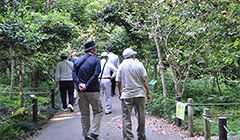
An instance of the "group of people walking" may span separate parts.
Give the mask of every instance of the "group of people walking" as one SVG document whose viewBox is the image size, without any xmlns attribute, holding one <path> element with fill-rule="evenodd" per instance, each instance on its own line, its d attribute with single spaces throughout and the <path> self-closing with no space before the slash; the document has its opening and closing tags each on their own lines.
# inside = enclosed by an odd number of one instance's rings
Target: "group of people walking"
<svg viewBox="0 0 240 140">
<path fill-rule="evenodd" d="M 101 60 L 97 57 L 98 45 L 92 40 L 84 43 L 85 50 L 85 54 L 79 58 L 77 55 L 72 56 L 72 60 L 67 60 L 67 54 L 62 52 L 61 57 L 62 61 L 58 63 L 56 71 L 56 84 L 60 89 L 63 107 L 62 105 L 63 112 L 70 108 L 70 111 L 74 111 L 73 107 L 74 89 L 74 85 L 75 83 L 79 98 L 78 103 L 81 114 L 82 132 L 82 136 L 87 140 L 97 140 L 100 133 L 100 126 L 103 112 L 107 115 L 112 113 L 112 101 L 111 96 L 115 96 L 115 83 L 118 83 L 117 87 L 119 91 L 119 99 L 121 99 L 123 127 L 123 140 L 134 140 L 134 136 L 132 132 L 131 115 L 132 108 L 135 107 L 138 113 L 137 117 L 138 121 L 138 126 L 137 130 L 138 136 L 138 140 L 142 140 L 146 139 L 145 130 L 145 97 L 147 94 L 147 102 L 151 101 L 151 96 L 146 78 L 147 74 L 146 70 L 141 62 L 135 59 L 136 52 L 129 48 L 125 49 L 123 52 L 124 59 L 120 65 L 118 56 L 113 53 L 113 47 L 108 47 L 106 52 L 101 52 Z M 106 100 L 106 105 L 103 110 L 102 101 L 105 94 Z M 92 122 L 90 122 L 90 106 L 91 104 L 93 115 Z M 66 92 L 68 89 L 69 104 L 66 103 Z M 147 93 L 145 94 L 144 86 Z"/>
</svg>

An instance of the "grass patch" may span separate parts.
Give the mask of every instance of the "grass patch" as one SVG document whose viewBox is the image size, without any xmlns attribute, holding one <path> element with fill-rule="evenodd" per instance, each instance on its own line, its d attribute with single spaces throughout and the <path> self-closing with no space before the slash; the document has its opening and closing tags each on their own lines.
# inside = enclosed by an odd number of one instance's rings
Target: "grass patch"
<svg viewBox="0 0 240 140">
<path fill-rule="evenodd" d="M 0 98 L 0 129 L 0 136 L 1 134 L 0 140 L 8 140 L 12 139 L 17 140 L 21 140 L 25 139 L 34 134 L 37 130 L 42 129 L 42 126 L 48 122 L 50 118 L 54 116 L 54 115 L 58 110 L 61 106 L 61 99 L 56 96 L 55 101 L 55 109 L 52 109 L 50 104 L 50 100 L 49 96 L 43 97 L 41 95 L 37 95 L 39 96 L 33 97 L 38 99 L 38 107 L 39 111 L 38 116 L 38 124 L 34 124 L 33 122 L 32 113 L 32 107 L 28 108 L 29 107 L 32 103 L 32 97 L 28 96 L 25 98 L 24 107 L 20 108 L 20 97 L 16 96 L 14 96 L 12 100 L 9 100 L 8 97 L 4 97 Z M 16 115 L 13 117 L 11 116 Z"/>
<path fill-rule="evenodd" d="M 221 93 L 218 88 L 214 83 L 213 78 L 209 77 L 204 77 L 200 79 L 188 79 L 186 87 L 185 92 L 182 98 L 182 103 L 187 103 L 188 98 L 192 98 L 195 103 L 240 103 L 239 95 L 239 86 L 233 82 L 230 86 L 225 84 L 223 80 L 220 82 Z M 169 123 L 173 124 L 175 123 L 176 115 L 175 99 L 176 99 L 174 91 L 171 86 L 172 82 L 171 77 L 168 73 L 166 76 L 166 80 L 168 99 L 168 105 L 166 108 L 164 105 L 164 98 L 162 94 L 162 87 L 160 82 L 155 88 L 151 88 L 152 92 L 152 102 L 146 104 L 146 108 L 153 114 L 161 117 L 167 119 Z M 227 114 L 240 115 L 239 109 L 240 105 L 224 105 L 220 106 L 214 105 L 216 106 L 194 106 L 194 136 L 204 136 L 204 119 L 202 116 L 204 108 L 210 108 L 210 115 L 223 115 Z M 240 116 L 227 116 L 227 127 L 231 134 L 240 138 Z M 216 136 L 219 134 L 218 125 L 211 123 L 211 135 Z M 182 130 L 188 130 L 188 120 L 187 107 L 186 109 L 185 116 L 185 120 L 182 121 Z M 211 117 L 211 120 L 218 123 L 218 117 Z M 149 78 L 148 81 L 152 81 Z"/>
</svg>

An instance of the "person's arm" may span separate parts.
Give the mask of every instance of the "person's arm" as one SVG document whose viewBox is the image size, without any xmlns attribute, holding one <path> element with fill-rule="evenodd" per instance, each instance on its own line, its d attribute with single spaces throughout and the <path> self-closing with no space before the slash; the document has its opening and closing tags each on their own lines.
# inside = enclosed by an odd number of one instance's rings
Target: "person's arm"
<svg viewBox="0 0 240 140">
<path fill-rule="evenodd" d="M 59 65 L 58 63 L 56 70 L 55 75 L 56 86 L 58 87 L 60 78 L 60 74 Z"/>
<path fill-rule="evenodd" d="M 72 77 L 74 82 L 75 82 L 78 87 L 80 86 L 81 82 L 78 76 L 78 71 L 81 65 L 81 62 L 83 58 L 79 58 L 81 59 L 76 59 L 74 62 L 72 73 Z"/>
<path fill-rule="evenodd" d="M 86 89 L 87 88 L 90 86 L 92 85 L 90 84 L 94 83 L 92 82 L 96 80 L 94 79 L 98 79 L 98 77 L 101 72 L 101 63 L 99 59 L 97 57 L 94 71 L 94 73 L 90 79 L 89 79 L 85 85 Z"/>
<path fill-rule="evenodd" d="M 149 88 L 148 83 L 146 77 L 142 77 L 142 80 L 145 88 L 147 92 L 147 102 L 149 102 L 153 99 L 151 97 Z"/>
<path fill-rule="evenodd" d="M 120 64 L 119 57 L 117 55 L 117 69 Z"/>
<path fill-rule="evenodd" d="M 116 77 L 117 72 L 117 68 L 112 64 L 110 62 L 109 67 L 110 65 L 110 69 L 113 73 L 111 77 L 110 76 L 110 80 L 111 80 Z"/>
<path fill-rule="evenodd" d="M 121 99 L 122 90 L 121 92 L 122 84 L 121 82 L 118 82 L 118 85 L 117 85 L 119 93 L 119 98 L 121 101 L 120 97 Z"/>
</svg>

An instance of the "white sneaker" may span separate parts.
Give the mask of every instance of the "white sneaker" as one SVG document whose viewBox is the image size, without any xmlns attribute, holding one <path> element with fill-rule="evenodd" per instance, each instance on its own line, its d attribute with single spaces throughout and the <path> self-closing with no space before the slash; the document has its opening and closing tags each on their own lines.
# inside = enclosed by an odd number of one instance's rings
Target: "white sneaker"
<svg viewBox="0 0 240 140">
<path fill-rule="evenodd" d="M 73 111 L 74 113 L 74 108 L 73 107 L 70 103 L 68 106 L 68 107 L 72 113 Z"/>
<path fill-rule="evenodd" d="M 67 107 L 66 109 L 62 108 L 62 109 L 64 112 L 67 111 Z"/>
</svg>

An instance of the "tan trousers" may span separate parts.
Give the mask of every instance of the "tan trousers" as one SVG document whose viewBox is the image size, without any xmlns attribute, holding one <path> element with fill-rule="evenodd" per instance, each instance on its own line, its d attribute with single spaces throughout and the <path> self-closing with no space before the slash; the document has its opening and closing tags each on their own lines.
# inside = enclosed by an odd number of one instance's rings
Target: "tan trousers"
<svg viewBox="0 0 240 140">
<path fill-rule="evenodd" d="M 137 118 L 138 120 L 138 126 L 137 131 L 138 135 L 144 135 L 145 133 L 145 98 L 143 97 L 136 97 L 138 98 L 124 99 L 121 100 L 122 104 L 122 111 L 123 129 L 123 139 L 126 140 L 134 140 L 134 136 L 132 132 L 132 128 L 131 115 L 132 109 L 134 105 L 136 106 L 138 114 Z"/>
<path fill-rule="evenodd" d="M 79 96 L 79 107 L 81 114 L 81 120 L 83 132 L 82 133 L 83 137 L 87 137 L 88 135 L 88 134 L 92 133 L 96 135 L 99 135 L 100 133 L 100 125 L 103 113 L 102 102 L 101 104 L 100 96 L 100 92 L 78 92 Z M 91 105 L 93 113 L 92 125 L 91 123 L 90 125 L 90 105 Z"/>
</svg>

